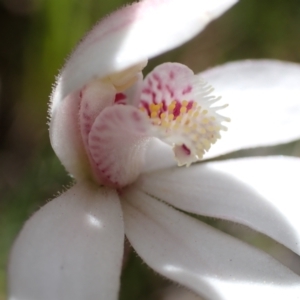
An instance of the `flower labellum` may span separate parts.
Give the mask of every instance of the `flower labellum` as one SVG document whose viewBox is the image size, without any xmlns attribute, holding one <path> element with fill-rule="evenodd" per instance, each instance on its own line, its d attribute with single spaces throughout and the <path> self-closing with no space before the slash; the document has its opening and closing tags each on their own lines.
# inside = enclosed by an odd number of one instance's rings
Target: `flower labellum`
<svg viewBox="0 0 300 300">
<path fill-rule="evenodd" d="M 187 67 L 178 63 L 165 63 L 158 66 L 144 78 L 142 72 L 149 58 L 181 45 L 199 33 L 209 22 L 218 17 L 234 4 L 236 0 L 143 0 L 119 10 L 97 24 L 75 49 L 58 77 L 51 99 L 50 110 L 50 136 L 52 147 L 66 169 L 75 180 L 74 186 L 45 205 L 26 222 L 12 249 L 9 267 L 9 300 L 118 300 L 125 235 L 139 256 L 158 273 L 192 290 L 204 298 L 216 300 L 247 300 L 260 298 L 300 300 L 300 276 L 267 254 L 184 213 L 185 212 L 238 222 L 271 237 L 298 255 L 300 254 L 300 222 L 294 205 L 300 197 L 295 181 L 299 177 L 300 163 L 298 159 L 277 157 L 194 163 L 202 159 L 211 146 L 220 154 L 259 144 L 268 145 L 299 138 L 300 112 L 299 97 L 300 67 L 296 64 L 268 61 L 237 62 L 196 75 Z M 255 110 L 255 122 L 244 122 L 256 99 L 267 109 Z M 265 120 L 273 106 L 272 116 L 280 130 L 272 135 Z M 226 110 L 232 121 L 218 112 L 227 106 L 220 103 L 210 84 L 214 86 L 229 106 Z M 240 138 L 240 132 L 256 132 L 245 139 Z M 222 141 L 220 132 L 226 129 L 225 124 L 231 126 Z M 281 95 L 286 95 L 288 90 L 290 94 L 283 103 Z M 272 86 L 266 85 L 266 79 L 272 78 Z M 297 174 L 286 181 L 285 174 Z M 227 144 L 228 137 L 234 143 Z M 253 177 L 254 170 L 260 171 Z"/>
<path fill-rule="evenodd" d="M 151 138 L 158 138 L 172 147 L 178 165 L 188 165 L 202 158 L 204 154 L 220 136 L 219 131 L 226 128 L 221 122 L 229 120 L 218 114 L 217 110 L 224 107 L 211 106 L 219 99 L 210 95 L 212 88 L 195 76 L 191 70 L 185 66 L 177 63 L 166 63 L 157 67 L 142 81 L 141 69 L 146 63 L 142 63 L 129 69 L 102 79 L 94 80 L 83 88 L 79 94 L 80 101 L 77 115 L 82 139 L 96 182 L 102 183 L 119 188 L 123 187 L 136 180 L 141 171 L 146 147 Z M 133 87 L 135 91 L 134 97 L 126 92 Z"/>
</svg>

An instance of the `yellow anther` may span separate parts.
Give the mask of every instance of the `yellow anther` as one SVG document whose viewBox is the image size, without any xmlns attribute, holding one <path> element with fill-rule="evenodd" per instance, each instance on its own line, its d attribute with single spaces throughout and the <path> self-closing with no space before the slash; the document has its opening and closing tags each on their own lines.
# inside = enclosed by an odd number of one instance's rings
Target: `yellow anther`
<svg viewBox="0 0 300 300">
<path fill-rule="evenodd" d="M 204 115 L 205 115 L 209 112 L 207 110 L 203 110 L 202 113 Z"/>
<path fill-rule="evenodd" d="M 191 108 L 187 113 L 190 118 L 193 114 L 194 112 Z"/>
<path fill-rule="evenodd" d="M 199 127 L 199 131 L 201 134 L 205 134 L 206 132 L 206 131 L 202 126 L 200 129 Z"/>
<path fill-rule="evenodd" d="M 215 127 L 213 126 L 208 126 L 206 127 L 209 132 L 211 132 L 215 131 Z"/>
<path fill-rule="evenodd" d="M 208 124 L 209 122 L 210 121 L 206 118 L 203 118 L 201 121 L 202 124 Z"/>
<path fill-rule="evenodd" d="M 180 123 L 182 120 L 182 116 L 177 116 L 176 121 L 176 122 Z"/>
<path fill-rule="evenodd" d="M 196 130 L 198 128 L 198 124 L 194 123 L 191 127 L 192 130 Z"/>
<path fill-rule="evenodd" d="M 191 128 L 185 127 L 184 126 L 183 130 L 186 134 L 190 133 L 191 130 L 189 129 Z"/>
<path fill-rule="evenodd" d="M 182 102 L 182 106 L 185 107 L 188 105 L 188 101 L 187 100 L 183 100 Z"/>
<path fill-rule="evenodd" d="M 161 113 L 160 118 L 162 119 L 166 118 L 167 114 L 165 113 Z"/>
<path fill-rule="evenodd" d="M 193 117 L 196 118 L 199 116 L 199 112 L 198 109 L 195 113 L 194 111 Z"/>
<path fill-rule="evenodd" d="M 174 119 L 174 115 L 173 114 L 169 114 L 168 117 L 169 121 L 172 121 Z"/>
<path fill-rule="evenodd" d="M 168 106 L 168 110 L 169 112 L 173 112 L 174 108 L 175 110 L 175 105 L 172 104 Z"/>
<path fill-rule="evenodd" d="M 182 114 L 186 113 L 187 109 L 186 107 L 181 107 L 180 110 L 181 115 Z"/>
<path fill-rule="evenodd" d="M 151 103 L 149 106 L 150 111 L 153 111 L 155 107 L 155 104 Z"/>
<path fill-rule="evenodd" d="M 156 118 L 158 114 L 156 113 L 158 112 L 152 111 L 151 114 L 151 118 Z"/>
<path fill-rule="evenodd" d="M 191 137 L 191 138 L 195 143 L 199 138 L 197 134 L 193 134 Z"/>
</svg>

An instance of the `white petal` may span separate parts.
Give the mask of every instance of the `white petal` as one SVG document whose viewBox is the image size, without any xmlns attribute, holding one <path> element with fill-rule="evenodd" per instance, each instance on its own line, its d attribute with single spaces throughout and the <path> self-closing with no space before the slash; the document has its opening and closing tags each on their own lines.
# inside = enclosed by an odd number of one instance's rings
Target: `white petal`
<svg viewBox="0 0 300 300">
<path fill-rule="evenodd" d="M 157 170 L 161 170 L 170 167 L 177 166 L 177 162 L 175 158 L 174 153 L 171 146 L 160 140 L 156 138 L 152 138 L 147 145 L 145 153 L 145 163 L 143 167 L 143 173 L 152 172 Z"/>
<path fill-rule="evenodd" d="M 300 197 L 299 181 L 300 173 L 300 159 L 284 157 L 271 157 L 269 158 L 254 158 L 240 159 L 218 162 L 212 162 L 195 165 L 189 168 L 174 168 L 146 175 L 135 185 L 145 192 L 183 210 L 193 213 L 229 220 L 243 224 L 270 236 L 295 252 L 300 255 L 300 222 L 298 210 Z"/>
<path fill-rule="evenodd" d="M 140 192 L 132 190 L 124 195 L 126 201 L 122 202 L 124 210 L 125 232 L 131 244 L 146 263 L 159 273 L 193 290 L 205 298 L 217 300 L 266 299 L 280 300 L 285 299 L 293 300 L 300 299 L 300 277 L 295 274 L 266 254 L 242 242 L 184 214 Z"/>
<path fill-rule="evenodd" d="M 211 157 L 244 148 L 271 145 L 288 142 L 292 140 L 300 138 L 300 68 L 299 64 L 290 63 L 271 60 L 251 60 L 245 61 L 235 62 L 223 65 L 204 72 L 200 75 L 216 89 L 216 95 L 222 96 L 223 101 L 230 106 L 224 110 L 224 114 L 232 119 L 228 125 L 228 132 L 224 133 L 222 139 L 216 143 L 209 152 L 207 157 Z"/>
<path fill-rule="evenodd" d="M 59 77 L 56 88 L 53 95 L 53 107 L 68 94 L 73 91 L 79 89 L 94 76 L 101 77 L 120 71 L 135 64 L 166 51 L 176 47 L 182 44 L 193 37 L 203 29 L 208 23 L 222 14 L 238 0 L 188 0 L 184 1 L 180 0 L 145 0 L 126 7 L 114 13 L 95 26 L 73 53 L 70 58 Z"/>
<path fill-rule="evenodd" d="M 93 300 L 97 299 L 114 300 L 118 299 L 119 280 L 122 261 L 124 234 L 122 214 L 119 200 L 115 191 L 81 183 L 76 185 L 69 190 L 40 209 L 25 225 L 17 239 L 12 250 L 9 268 L 9 300 Z"/>
<path fill-rule="evenodd" d="M 56 154 L 66 169 L 78 180 L 86 177 L 89 172 L 88 169 L 89 164 L 81 137 L 79 125 L 79 118 L 80 98 L 79 93 L 75 92 L 66 97 L 57 110 L 52 115 L 49 131 L 50 131 L 50 136 L 51 144 Z"/>
</svg>

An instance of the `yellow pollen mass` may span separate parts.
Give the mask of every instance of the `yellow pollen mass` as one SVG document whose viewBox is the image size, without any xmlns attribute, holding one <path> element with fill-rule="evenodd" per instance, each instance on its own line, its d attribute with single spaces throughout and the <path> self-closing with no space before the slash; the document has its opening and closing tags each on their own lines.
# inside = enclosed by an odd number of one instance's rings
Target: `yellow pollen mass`
<svg viewBox="0 0 300 300">
<path fill-rule="evenodd" d="M 158 114 L 156 113 L 158 112 L 152 111 L 151 114 L 151 118 L 156 118 Z"/>
<path fill-rule="evenodd" d="M 185 112 L 186 114 L 187 108 L 185 107 L 181 107 L 180 109 L 180 113 L 184 114 Z"/>
<path fill-rule="evenodd" d="M 174 119 L 174 115 L 173 114 L 169 114 L 168 116 L 168 120 L 171 121 Z"/>
<path fill-rule="evenodd" d="M 182 107 L 186 107 L 188 105 L 188 101 L 184 100 L 182 102 Z"/>
</svg>

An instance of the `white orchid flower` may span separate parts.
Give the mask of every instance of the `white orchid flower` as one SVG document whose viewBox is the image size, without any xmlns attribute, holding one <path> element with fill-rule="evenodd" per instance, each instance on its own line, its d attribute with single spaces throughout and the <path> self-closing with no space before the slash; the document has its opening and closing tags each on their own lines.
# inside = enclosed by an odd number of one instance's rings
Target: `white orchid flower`
<svg viewBox="0 0 300 300">
<path fill-rule="evenodd" d="M 52 96 L 50 132 L 51 143 L 62 163 L 77 182 L 74 186 L 47 204 L 31 217 L 19 235 L 12 250 L 9 268 L 9 300 L 116 300 L 118 296 L 125 234 L 139 256 L 155 271 L 208 299 L 300 299 L 300 277 L 267 254 L 192 217 L 181 211 L 238 222 L 269 236 L 300 255 L 300 223 L 298 215 L 300 160 L 295 158 L 280 157 L 239 159 L 191 164 L 201 159 L 216 141 L 206 157 L 213 157 L 239 149 L 287 142 L 300 137 L 300 65 L 269 60 L 236 62 L 195 75 L 189 68 L 173 62 L 157 66 L 143 81 L 142 70 L 149 58 L 182 44 L 200 32 L 207 24 L 234 4 L 236 0 L 145 0 L 119 10 L 95 26 L 72 54 L 59 76 Z M 231 127 L 222 139 L 218 140 L 225 125 Z M 230 105 L 220 115 L 217 111 L 226 103 Z M 216 95 L 212 94 L 210 84 L 216 88 Z M 219 94 L 225 103 L 219 105 Z M 223 114 L 231 118 L 232 122 L 227 124 L 228 119 Z"/>
</svg>

